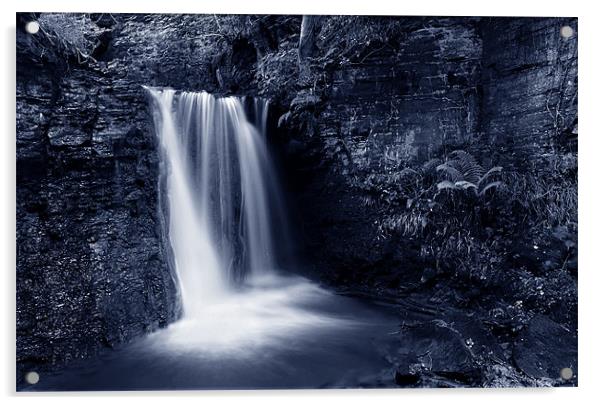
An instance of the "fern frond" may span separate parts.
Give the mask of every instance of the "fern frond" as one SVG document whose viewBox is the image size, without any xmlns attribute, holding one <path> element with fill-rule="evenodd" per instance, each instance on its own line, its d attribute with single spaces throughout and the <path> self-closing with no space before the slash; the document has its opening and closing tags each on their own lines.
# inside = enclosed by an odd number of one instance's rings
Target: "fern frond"
<svg viewBox="0 0 602 405">
<path fill-rule="evenodd" d="M 466 167 L 464 172 L 463 173 L 465 180 L 475 184 L 479 182 L 480 178 L 484 175 L 485 171 L 479 164 L 475 164 Z"/>
<path fill-rule="evenodd" d="M 502 171 L 502 167 L 500 166 L 495 166 L 487 171 L 484 175 L 482 175 L 477 184 L 478 187 L 481 187 L 480 186 L 484 181 L 486 179 L 490 176 L 496 173 L 500 173 Z"/>
<path fill-rule="evenodd" d="M 454 182 L 459 181 L 463 179 L 463 175 L 462 172 L 455 167 L 449 162 L 447 162 L 437 166 L 436 170 L 439 172 L 443 172 L 450 180 Z"/>
<path fill-rule="evenodd" d="M 458 150 L 452 151 L 449 155 L 449 156 L 452 160 L 456 160 L 461 161 L 463 165 L 470 166 L 477 165 L 478 163 L 474 157 L 469 153 L 463 150 L 459 149 Z"/>
<path fill-rule="evenodd" d="M 483 196 L 489 189 L 496 188 L 502 185 L 503 183 L 500 181 L 495 181 L 490 183 L 486 186 L 479 192 L 478 193 L 479 196 Z"/>
<path fill-rule="evenodd" d="M 459 181 L 454 184 L 457 189 L 462 189 L 464 190 L 471 189 L 471 188 L 475 190 L 476 193 L 477 187 L 474 183 L 467 181 Z"/>
<path fill-rule="evenodd" d="M 455 183 L 452 182 L 447 180 L 443 180 L 445 181 L 442 181 L 437 184 L 437 188 L 439 191 L 447 189 L 456 189 Z"/>
<path fill-rule="evenodd" d="M 452 158 L 445 162 L 462 173 L 462 179 L 476 184 L 481 177 L 482 177 L 485 172 L 483 168 L 471 154 L 463 150 L 457 150 L 450 153 L 449 157 Z"/>
</svg>

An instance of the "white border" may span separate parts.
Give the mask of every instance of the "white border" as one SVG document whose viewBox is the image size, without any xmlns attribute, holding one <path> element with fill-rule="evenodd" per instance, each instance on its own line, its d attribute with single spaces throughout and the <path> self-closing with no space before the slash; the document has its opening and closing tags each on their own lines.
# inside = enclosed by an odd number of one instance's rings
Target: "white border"
<svg viewBox="0 0 602 405">
<path fill-rule="evenodd" d="M 105 0 L 97 2 L 66 0 L 45 1 L 23 0 L 8 6 L 6 0 L 2 2 L 2 62 L 0 110 L 4 130 L 0 138 L 2 181 L 2 192 L 0 196 L 1 251 L 3 280 L 4 328 L 1 334 L 3 357 L 0 379 L 3 393 L 11 400 L 44 402 L 44 404 L 130 402 L 136 397 L 148 404 L 163 404 L 168 398 L 194 403 L 243 401 L 248 404 L 327 402 L 339 401 L 351 404 L 375 401 L 382 403 L 428 403 L 439 401 L 449 404 L 483 403 L 511 405 L 536 401 L 548 404 L 571 404 L 594 400 L 602 384 L 600 349 L 602 342 L 600 331 L 600 300 L 602 284 L 598 241 L 602 228 L 599 197 L 602 189 L 602 134 L 600 128 L 602 89 L 600 85 L 600 29 L 602 17 L 592 2 L 506 0 L 493 2 L 460 0 L 437 1 L 353 0 L 305 0 L 293 3 L 273 0 L 223 0 L 212 2 L 190 0 L 144 1 Z M 420 390 L 353 390 L 177 392 L 54 394 L 14 394 L 15 378 L 14 364 L 15 348 L 15 58 L 15 11 L 45 11 L 211 13 L 332 14 L 498 16 L 579 16 L 579 109 L 581 137 L 579 148 L 579 225 L 580 270 L 579 291 L 579 388 L 572 389 Z"/>
</svg>

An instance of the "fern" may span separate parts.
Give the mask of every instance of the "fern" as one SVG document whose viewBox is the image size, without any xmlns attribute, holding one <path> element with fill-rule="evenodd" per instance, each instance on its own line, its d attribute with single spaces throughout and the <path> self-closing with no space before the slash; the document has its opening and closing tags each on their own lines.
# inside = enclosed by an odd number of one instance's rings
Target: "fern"
<svg viewBox="0 0 602 405">
<path fill-rule="evenodd" d="M 463 180 L 455 183 L 455 186 L 458 188 L 465 190 L 472 189 L 477 190 L 477 186 L 472 182 L 471 182 Z"/>
<path fill-rule="evenodd" d="M 485 171 L 483 168 L 472 155 L 462 150 L 456 150 L 450 154 L 451 159 L 452 158 L 451 162 L 456 165 L 459 171 L 463 173 L 463 176 L 465 180 L 476 184 L 479 180 L 485 173 Z"/>
<path fill-rule="evenodd" d="M 461 150 L 456 150 L 449 155 L 445 162 L 436 167 L 437 172 L 441 174 L 445 179 L 437 184 L 438 191 L 449 190 L 455 191 L 460 190 L 464 191 L 469 190 L 473 190 L 474 194 L 479 197 L 484 196 L 488 190 L 494 189 L 502 185 L 502 181 L 490 181 L 491 177 L 503 170 L 498 166 L 492 168 L 487 171 L 482 167 L 472 155 L 465 151 Z"/>
<path fill-rule="evenodd" d="M 489 170 L 483 175 L 481 177 L 477 183 L 477 187 L 478 185 L 480 187 L 482 183 L 484 183 L 485 180 L 491 176 L 496 173 L 500 173 L 502 171 L 502 167 L 498 166 L 494 167 Z M 497 182 L 500 183 L 501 185 L 501 182 Z"/>
<path fill-rule="evenodd" d="M 452 190 L 456 189 L 456 187 L 455 183 L 447 180 L 446 180 L 439 182 L 437 185 L 437 187 L 439 191 L 447 189 L 452 189 Z"/>
<path fill-rule="evenodd" d="M 489 183 L 479 191 L 478 195 L 480 196 L 485 195 L 485 194 L 489 189 L 496 188 L 502 185 L 502 182 L 500 181 L 496 181 Z"/>
<path fill-rule="evenodd" d="M 464 176 L 462 172 L 452 165 L 448 163 L 444 163 L 438 166 L 437 167 L 437 171 L 442 173 L 452 181 L 454 182 L 459 181 L 464 178 Z"/>
</svg>

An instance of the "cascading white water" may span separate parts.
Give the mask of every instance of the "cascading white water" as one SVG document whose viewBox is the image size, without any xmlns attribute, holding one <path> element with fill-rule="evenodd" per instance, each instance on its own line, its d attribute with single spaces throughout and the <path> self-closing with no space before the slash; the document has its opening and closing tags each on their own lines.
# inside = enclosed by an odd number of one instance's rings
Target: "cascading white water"
<svg viewBox="0 0 602 405">
<path fill-rule="evenodd" d="M 255 119 L 252 124 L 245 111 L 244 100 L 236 97 L 217 98 L 205 92 L 177 92 L 171 89 L 148 89 L 154 101 L 155 127 L 163 148 L 167 173 L 167 191 L 169 218 L 169 238 L 173 251 L 185 317 L 203 312 L 207 304 L 222 299 L 233 282 L 243 280 L 248 274 L 257 275 L 272 272 L 275 267 L 275 261 L 270 204 L 274 199 L 267 193 L 278 194 L 278 188 L 274 181 L 265 139 L 267 115 L 267 100 L 254 99 L 251 105 Z"/>
<path fill-rule="evenodd" d="M 150 90 L 156 102 L 155 122 L 157 133 L 160 137 L 170 172 L 168 176 L 167 187 L 167 194 L 169 209 L 169 238 L 173 249 L 181 296 L 184 306 L 185 313 L 192 313 L 201 310 L 204 301 L 209 301 L 224 292 L 225 283 L 220 272 L 220 265 L 204 218 L 197 209 L 189 174 L 190 167 L 188 159 L 183 159 L 186 153 L 173 112 L 172 106 L 175 92 L 171 90 L 160 91 Z M 202 295 L 197 289 L 200 285 L 202 289 Z M 199 269 L 201 263 L 203 268 Z"/>
<path fill-rule="evenodd" d="M 218 98 L 207 93 L 179 92 L 169 89 L 148 89 L 152 99 L 156 133 L 162 145 L 162 168 L 165 187 L 163 195 L 167 200 L 167 234 L 172 248 L 183 308 L 183 318 L 166 329 L 150 336 L 147 342 L 158 351 L 196 353 L 202 356 L 235 352 L 237 357 L 261 353 L 249 349 L 260 346 L 282 347 L 287 339 L 320 330 L 347 327 L 352 323 L 314 310 L 315 304 L 332 302 L 334 296 L 303 278 L 279 275 L 276 271 L 276 250 L 286 247 L 286 220 L 274 169 L 270 161 L 265 137 L 268 105 L 266 100 L 231 97 Z"/>
</svg>

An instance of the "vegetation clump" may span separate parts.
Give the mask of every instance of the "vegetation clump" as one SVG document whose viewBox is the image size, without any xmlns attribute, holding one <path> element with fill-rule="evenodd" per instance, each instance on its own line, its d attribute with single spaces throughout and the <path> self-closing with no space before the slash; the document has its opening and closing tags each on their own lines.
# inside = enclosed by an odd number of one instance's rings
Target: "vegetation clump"
<svg viewBox="0 0 602 405">
<path fill-rule="evenodd" d="M 576 158 L 573 154 L 548 156 L 545 164 L 529 170 L 506 169 L 499 165 L 484 167 L 473 154 L 459 148 L 447 154 L 433 158 L 421 164 L 414 163 L 392 173 L 371 173 L 362 180 L 356 175 L 351 184 L 362 191 L 364 204 L 379 209 L 382 215 L 377 223 L 379 239 L 387 240 L 399 240 L 404 249 L 414 249 L 422 267 L 435 272 L 436 276 L 427 279 L 447 278 L 460 285 L 481 289 L 502 288 L 506 298 L 541 307 L 542 291 L 548 291 L 547 303 L 560 300 L 549 296 L 562 294 L 563 289 L 556 289 L 551 286 L 569 274 L 576 276 L 577 266 L 577 209 Z M 536 279 L 540 281 L 540 287 L 525 281 Z"/>
</svg>

